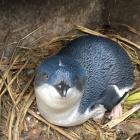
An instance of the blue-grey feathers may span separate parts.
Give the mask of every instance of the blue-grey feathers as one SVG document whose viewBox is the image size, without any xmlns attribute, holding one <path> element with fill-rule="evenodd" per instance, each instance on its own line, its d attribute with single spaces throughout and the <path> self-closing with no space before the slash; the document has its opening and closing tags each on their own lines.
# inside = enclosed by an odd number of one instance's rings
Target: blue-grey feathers
<svg viewBox="0 0 140 140">
<path fill-rule="evenodd" d="M 67 48 L 63 49 L 60 53 L 60 55 L 65 55 L 71 58 L 79 63 L 87 74 L 87 78 L 85 88 L 84 94 L 82 98 L 80 107 L 79 109 L 82 114 L 86 109 L 90 107 L 91 104 L 96 105 L 101 98 L 105 96 L 106 92 L 104 92 L 109 85 L 115 85 L 119 87 L 120 89 L 128 86 L 132 86 L 133 82 L 134 82 L 133 71 L 133 67 L 131 62 L 130 59 L 126 53 L 123 48 L 122 48 L 116 43 L 106 38 L 104 38 L 96 36 L 90 36 L 86 35 L 88 36 L 83 36 L 74 40 L 69 43 Z M 110 102 L 110 98 L 106 98 L 106 102 Z"/>
</svg>

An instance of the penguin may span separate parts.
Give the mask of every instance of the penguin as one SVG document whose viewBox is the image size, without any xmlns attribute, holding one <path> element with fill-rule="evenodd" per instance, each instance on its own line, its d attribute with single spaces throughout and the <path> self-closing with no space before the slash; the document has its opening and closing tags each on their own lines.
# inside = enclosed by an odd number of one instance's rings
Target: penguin
<svg viewBox="0 0 140 140">
<path fill-rule="evenodd" d="M 48 121 L 53 124 L 66 127 L 79 125 L 91 118 L 95 120 L 103 117 L 106 111 L 114 112 L 110 114 L 116 114 L 117 108 L 120 108 L 119 116 L 121 114 L 121 110 L 120 103 L 125 99 L 129 92 L 134 86 L 134 73 L 133 75 L 134 68 L 132 63 L 128 55 L 122 47 L 117 43 L 107 38 L 91 35 L 84 35 L 69 42 L 65 48 L 60 51 L 57 55 L 47 58 L 37 67 L 34 85 L 37 104 L 40 114 Z"/>
</svg>

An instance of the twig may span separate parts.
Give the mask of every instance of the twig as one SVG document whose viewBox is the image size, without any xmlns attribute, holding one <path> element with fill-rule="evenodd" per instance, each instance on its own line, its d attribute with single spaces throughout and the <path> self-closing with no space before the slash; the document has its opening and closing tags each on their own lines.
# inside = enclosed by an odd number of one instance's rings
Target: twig
<svg viewBox="0 0 140 140">
<path fill-rule="evenodd" d="M 1 100 L 2 100 L 0 95 L 0 121 L 1 123 L 2 113 L 2 104 Z"/>
<path fill-rule="evenodd" d="M 79 25 L 76 25 L 76 29 L 80 30 L 80 31 L 94 35 L 108 38 L 108 36 L 104 35 L 103 34 L 96 31 L 94 31 L 92 30 Z"/>
<path fill-rule="evenodd" d="M 12 65 L 11 70 L 21 69 L 20 68 L 24 65 L 22 64 L 17 64 L 13 66 Z M 24 66 L 24 69 L 31 69 L 35 68 L 35 64 L 27 64 L 25 68 Z M 7 64 L 0 64 L 1 70 L 4 71 L 7 69 Z"/>
<path fill-rule="evenodd" d="M 119 24 L 122 26 L 127 28 L 130 32 L 134 33 L 139 36 L 140 36 L 140 33 L 134 28 L 126 24 Z"/>
<path fill-rule="evenodd" d="M 120 36 L 121 35 L 114 35 L 112 36 L 119 40 L 128 44 L 135 47 L 135 48 L 140 49 L 140 46 L 125 38 Z"/>
<path fill-rule="evenodd" d="M 36 118 L 49 126 L 60 133 L 61 134 L 70 140 L 77 140 L 75 138 L 71 136 L 63 130 L 56 126 L 52 124 L 51 124 L 41 117 L 31 110 L 27 110 L 29 111 L 27 112 Z"/>
<path fill-rule="evenodd" d="M 3 83 L 4 83 L 9 94 L 13 103 L 14 105 L 15 103 L 15 99 L 12 92 L 11 87 L 7 85 L 6 81 L 5 81 L 3 76 L 0 74 L 1 78 L 2 76 Z"/>
<path fill-rule="evenodd" d="M 79 35 L 74 35 L 72 36 L 66 36 L 56 37 L 49 41 L 48 44 L 49 45 L 50 45 L 57 42 L 64 41 L 64 40 L 67 41 L 73 40 L 75 38 L 81 36 Z"/>
<path fill-rule="evenodd" d="M 34 74 L 25 86 L 24 88 L 20 94 L 16 101 L 16 105 L 19 103 L 25 92 L 28 88 L 33 80 L 34 76 Z"/>
<path fill-rule="evenodd" d="M 21 41 L 25 39 L 34 33 L 41 28 L 43 27 L 41 26 L 31 32 L 25 36 L 19 41 Z"/>
<path fill-rule="evenodd" d="M 35 98 L 35 97 L 36 96 L 32 95 L 33 91 L 32 89 L 31 91 L 24 101 L 24 105 L 23 103 L 22 107 L 17 115 L 17 117 L 15 125 L 13 132 L 14 132 L 13 135 L 13 139 L 15 140 L 19 140 L 20 129 L 19 124 L 23 124 L 22 123 L 27 112 L 27 111 Z"/>
<path fill-rule="evenodd" d="M 135 112 L 140 109 L 140 104 L 137 105 L 133 108 L 130 110 L 126 112 L 120 117 L 112 120 L 103 126 L 103 128 L 108 127 L 111 129 L 112 128 L 117 125 L 123 121 L 128 117 Z"/>
<path fill-rule="evenodd" d="M 9 67 L 7 70 L 4 74 L 4 81 L 7 77 L 9 72 L 17 60 L 18 60 L 19 56 L 20 55 L 17 55 L 13 62 Z M 5 83 L 1 84 L 0 88 L 0 92 L 2 88 L 4 84 Z M 0 96 L 2 95 L 1 93 Z"/>
<path fill-rule="evenodd" d="M 29 61 L 29 59 L 27 59 L 27 61 L 25 63 L 17 73 L 9 83 L 8 86 L 10 86 L 21 72 L 28 63 Z M 7 90 L 7 89 L 6 87 L 0 95 L 1 97 Z"/>
<path fill-rule="evenodd" d="M 10 117 L 9 125 L 8 130 L 8 140 L 12 140 L 12 131 L 13 123 L 15 116 L 15 108 L 12 108 L 11 114 Z"/>
<path fill-rule="evenodd" d="M 95 35 L 108 38 L 108 36 L 107 35 L 103 35 L 103 34 L 92 30 L 84 27 L 82 26 L 77 25 L 76 28 L 81 31 L 87 33 L 94 35 Z M 119 40 L 128 44 L 135 47 L 136 48 L 140 49 L 140 46 L 125 38 L 120 36 L 121 35 L 114 35 L 111 37 L 114 37 Z M 112 38 L 112 40 L 113 40 L 113 39 Z"/>
</svg>

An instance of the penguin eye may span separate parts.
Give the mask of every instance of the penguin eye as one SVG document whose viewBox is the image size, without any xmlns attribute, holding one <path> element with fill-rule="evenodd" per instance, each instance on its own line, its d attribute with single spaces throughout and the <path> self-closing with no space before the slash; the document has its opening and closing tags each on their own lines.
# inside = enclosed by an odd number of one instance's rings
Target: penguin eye
<svg viewBox="0 0 140 140">
<path fill-rule="evenodd" d="M 44 73 L 43 76 L 47 81 L 49 77 L 47 73 Z"/>
</svg>

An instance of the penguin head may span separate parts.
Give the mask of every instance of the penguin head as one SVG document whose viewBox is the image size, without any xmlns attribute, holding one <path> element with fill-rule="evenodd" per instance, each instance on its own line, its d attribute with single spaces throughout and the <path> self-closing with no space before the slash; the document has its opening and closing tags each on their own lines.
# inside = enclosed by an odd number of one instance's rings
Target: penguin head
<svg viewBox="0 0 140 140">
<path fill-rule="evenodd" d="M 37 100 L 40 99 L 41 102 L 54 109 L 65 109 L 70 108 L 76 104 L 78 101 L 79 103 L 83 94 L 84 85 L 85 81 L 85 75 L 84 71 L 81 66 L 70 58 L 62 56 L 53 56 L 43 61 L 43 62 L 37 69 L 37 73 L 35 79 L 35 88 L 36 96 L 38 97 Z"/>
</svg>

